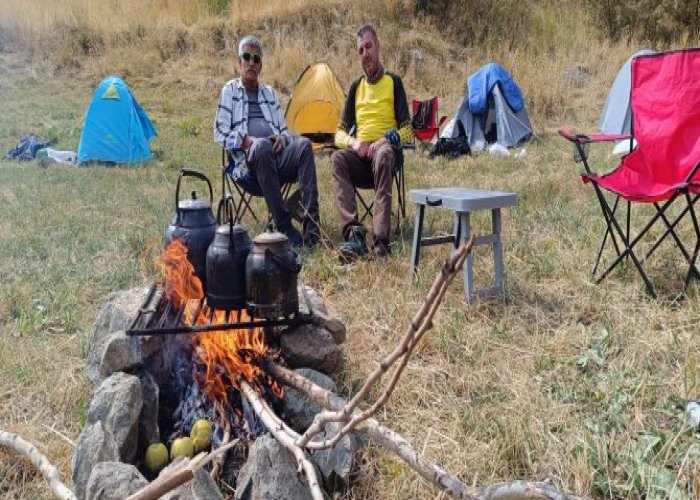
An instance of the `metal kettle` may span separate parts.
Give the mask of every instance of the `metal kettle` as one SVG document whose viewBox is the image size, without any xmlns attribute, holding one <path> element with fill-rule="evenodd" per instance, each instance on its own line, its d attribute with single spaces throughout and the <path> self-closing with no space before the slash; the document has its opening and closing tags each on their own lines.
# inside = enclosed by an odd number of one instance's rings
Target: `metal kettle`
<svg viewBox="0 0 700 500">
<path fill-rule="evenodd" d="M 285 318 L 297 312 L 299 307 L 299 302 L 297 288 L 298 275 L 301 269 L 301 259 L 292 249 L 286 236 L 268 226 L 268 230 L 254 238 L 252 248 L 246 262 L 247 303 L 249 313 L 254 317 L 269 319 Z"/>
<path fill-rule="evenodd" d="M 234 221 L 233 208 L 233 199 L 230 194 L 220 201 L 217 212 L 217 221 L 218 225 L 213 239 L 207 251 L 206 262 L 207 289 L 206 290 L 207 302 L 210 307 L 229 311 L 243 309 L 246 304 L 246 260 L 251 250 L 252 243 L 243 224 L 238 221 Z M 222 211 L 225 217 L 222 220 Z"/>
<path fill-rule="evenodd" d="M 189 168 L 182 168 L 176 186 L 175 206 L 176 210 L 171 222 L 165 232 L 163 242 L 165 247 L 175 239 L 181 239 L 188 248 L 188 259 L 194 268 L 194 272 L 201 281 L 206 291 L 206 253 L 216 230 L 216 220 L 212 211 L 213 190 L 209 179 L 199 171 Z M 196 177 L 206 182 L 209 190 L 209 201 L 197 197 L 196 191 L 192 190 L 190 198 L 181 200 L 180 195 L 181 180 L 185 177 Z"/>
</svg>

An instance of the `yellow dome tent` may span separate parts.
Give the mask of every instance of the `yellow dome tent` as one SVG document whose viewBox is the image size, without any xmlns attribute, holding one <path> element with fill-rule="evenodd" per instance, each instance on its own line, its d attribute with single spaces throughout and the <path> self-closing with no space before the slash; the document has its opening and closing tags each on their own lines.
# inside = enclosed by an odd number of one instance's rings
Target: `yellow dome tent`
<svg viewBox="0 0 700 500">
<path fill-rule="evenodd" d="M 325 143 L 332 142 L 343 108 L 345 97 L 343 90 L 338 80 L 328 65 L 324 63 L 316 63 L 309 66 L 301 73 L 291 97 L 285 113 L 285 120 L 289 129 L 296 133 L 309 138 L 314 144 L 314 149 L 319 149 Z"/>
</svg>

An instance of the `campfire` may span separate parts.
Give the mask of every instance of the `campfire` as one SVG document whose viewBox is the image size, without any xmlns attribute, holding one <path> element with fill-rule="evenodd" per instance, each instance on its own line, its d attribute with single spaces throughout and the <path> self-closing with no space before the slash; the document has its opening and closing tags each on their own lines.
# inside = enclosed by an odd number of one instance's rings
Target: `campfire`
<svg viewBox="0 0 700 500">
<path fill-rule="evenodd" d="M 339 364 L 339 343 L 344 339 L 344 326 L 328 315 L 320 299 L 305 300 L 314 293 L 301 285 L 306 317 L 282 318 L 280 323 L 268 317 L 262 322 L 242 309 L 217 312 L 206 305 L 201 281 L 195 276 L 184 245 L 171 245 L 163 258 L 166 282 L 149 290 L 130 290 L 114 296 L 102 309 L 88 356 L 87 375 L 95 385 L 86 413 L 86 424 L 77 443 L 73 459 L 73 495 L 59 479 L 56 470 L 37 449 L 18 436 L 0 431 L 0 442 L 27 456 L 45 476 L 53 492 L 58 498 L 127 498 L 132 500 L 158 498 L 174 490 L 200 498 L 223 498 L 222 492 L 236 498 L 322 498 L 348 486 L 358 442 L 353 435 L 363 435 L 402 460 L 425 479 L 454 498 L 520 498 L 563 499 L 574 498 L 545 483 L 513 481 L 479 487 L 469 486 L 421 456 L 408 441 L 373 418 L 389 399 L 415 347 L 432 325 L 432 320 L 449 285 L 470 251 L 474 240 L 456 250 L 445 263 L 399 344 L 381 361 L 355 394 L 346 400 L 336 393 L 332 379 L 310 368 L 291 370 L 306 365 L 297 349 L 301 346 L 311 345 L 306 361 L 329 373 Z M 213 436 L 196 456 L 186 452 L 156 476 L 148 471 L 142 455 L 146 447 L 174 445 L 176 438 L 214 425 Z M 368 400 L 385 374 L 388 380 L 376 401 Z M 329 339 L 334 349 L 319 339 Z"/>
</svg>

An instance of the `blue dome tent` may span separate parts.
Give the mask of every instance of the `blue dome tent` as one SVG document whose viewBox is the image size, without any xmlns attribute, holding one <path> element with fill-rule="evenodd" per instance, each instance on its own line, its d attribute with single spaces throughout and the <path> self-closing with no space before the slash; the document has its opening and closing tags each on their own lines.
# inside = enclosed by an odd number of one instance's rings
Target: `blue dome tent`
<svg viewBox="0 0 700 500">
<path fill-rule="evenodd" d="M 114 76 L 106 77 L 98 86 L 86 113 L 78 151 L 78 162 L 82 164 L 92 162 L 125 163 L 135 163 L 151 159 L 149 143 L 157 134 L 149 118 L 122 79 Z"/>
</svg>

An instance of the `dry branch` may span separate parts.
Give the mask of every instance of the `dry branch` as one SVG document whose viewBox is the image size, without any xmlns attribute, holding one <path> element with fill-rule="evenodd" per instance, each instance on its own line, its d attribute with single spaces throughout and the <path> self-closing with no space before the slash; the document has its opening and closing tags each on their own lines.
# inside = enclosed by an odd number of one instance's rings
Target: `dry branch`
<svg viewBox="0 0 700 500">
<path fill-rule="evenodd" d="M 432 326 L 432 320 L 450 283 L 463 264 L 473 247 L 474 239 L 473 234 L 467 243 L 463 243 L 444 264 L 423 303 L 411 321 L 408 329 L 398 346 L 379 365 L 368 377 L 362 387 L 344 407 L 336 411 L 327 410 L 318 414 L 311 425 L 296 443 L 298 446 L 310 449 L 321 449 L 333 446 L 361 422 L 375 414 L 387 401 L 394 389 L 417 343 Z M 373 387 L 381 378 L 398 360 L 399 362 L 387 386 L 380 397 L 370 408 L 359 414 L 354 413 L 357 408 L 368 396 Z M 312 438 L 323 430 L 328 422 L 345 422 L 344 428 L 330 439 L 312 442 Z"/>
<path fill-rule="evenodd" d="M 0 445 L 8 447 L 25 456 L 41 473 L 48 483 L 53 495 L 57 498 L 67 500 L 75 500 L 75 495 L 65 484 L 61 482 L 59 473 L 55 466 L 32 444 L 16 434 L 0 430 Z"/>
<path fill-rule="evenodd" d="M 295 439 L 293 431 L 286 426 L 274 413 L 267 404 L 248 383 L 241 379 L 240 382 L 240 389 L 242 393 L 250 403 L 252 408 L 268 430 L 272 435 L 281 445 L 294 454 L 299 466 L 300 472 L 304 472 L 313 500 L 323 500 L 324 496 L 319 485 L 315 468 L 310 459 L 304 450 L 295 444 Z"/>
<path fill-rule="evenodd" d="M 202 452 L 190 460 L 183 460 L 177 467 L 156 479 L 141 489 L 129 496 L 126 500 L 155 500 L 193 479 L 196 471 L 218 456 L 237 444 L 240 440 L 236 439 L 208 453 Z"/>
</svg>

